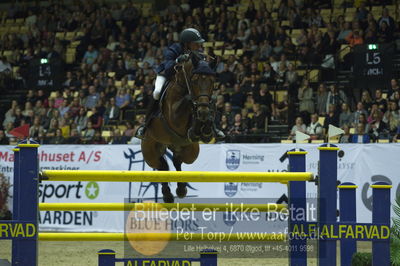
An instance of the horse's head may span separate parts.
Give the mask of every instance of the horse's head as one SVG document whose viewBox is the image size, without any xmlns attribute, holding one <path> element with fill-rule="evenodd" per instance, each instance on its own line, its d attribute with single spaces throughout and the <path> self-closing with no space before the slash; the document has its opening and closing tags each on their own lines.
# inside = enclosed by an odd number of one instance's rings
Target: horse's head
<svg viewBox="0 0 400 266">
<path fill-rule="evenodd" d="M 199 54 L 195 53 L 191 53 L 188 61 L 183 66 L 185 81 L 188 91 L 189 98 L 193 105 L 193 109 L 195 118 L 203 122 L 211 118 L 212 108 L 212 96 L 214 87 L 215 77 L 215 72 L 212 70 L 207 61 L 203 60 Z"/>
<path fill-rule="evenodd" d="M 212 125 L 214 118 L 214 111 L 213 106 L 214 106 L 212 98 L 214 88 L 215 76 L 215 71 L 209 66 L 208 62 L 203 59 L 202 56 L 193 52 L 190 55 L 189 60 L 182 65 L 182 76 L 183 81 L 186 86 L 188 93 L 187 93 L 193 109 L 193 125 L 197 125 L 201 128 L 197 134 L 203 141 L 208 138 L 203 139 L 201 136 L 207 135 L 212 137 L 212 129 L 210 125 Z M 207 130 L 205 127 L 207 124 Z"/>
</svg>

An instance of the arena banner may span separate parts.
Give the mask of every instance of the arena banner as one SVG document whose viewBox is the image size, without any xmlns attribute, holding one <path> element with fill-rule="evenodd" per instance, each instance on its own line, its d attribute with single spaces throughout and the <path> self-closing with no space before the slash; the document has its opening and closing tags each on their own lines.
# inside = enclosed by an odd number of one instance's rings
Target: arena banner
<svg viewBox="0 0 400 266">
<path fill-rule="evenodd" d="M 372 189 L 368 187 L 374 182 L 379 181 L 389 182 L 393 185 L 392 198 L 393 204 L 396 195 L 400 196 L 400 165 L 397 161 L 400 150 L 400 144 L 341 144 L 338 161 L 338 179 L 343 182 L 352 182 L 358 185 L 357 196 L 357 221 L 365 223 L 371 222 L 372 198 Z M 318 145 L 310 144 L 295 145 L 283 144 L 222 144 L 220 145 L 201 145 L 201 151 L 199 157 L 193 165 L 183 165 L 183 171 L 250 171 L 277 172 L 288 171 L 288 159 L 286 155 L 286 151 L 295 147 L 307 150 L 307 170 L 317 174 L 319 153 L 317 149 Z M 40 169 L 44 170 L 48 169 L 59 170 L 151 170 L 143 160 L 140 146 L 136 145 L 47 145 L 39 148 Z M 161 186 L 157 183 L 141 182 L 124 183 L 116 182 L 43 182 L 40 186 L 39 202 L 46 202 L 136 202 L 149 201 L 162 202 Z M 284 200 L 287 195 L 286 185 L 273 183 L 190 183 L 188 189 L 188 197 L 177 202 L 201 202 L 208 198 L 222 200 L 237 200 L 242 198 L 259 199 L 258 203 L 276 202 Z M 41 211 L 40 217 L 41 230 L 122 232 L 124 228 L 124 212 L 77 211 Z M 1 170 L 12 184 L 13 162 L 13 154 L 11 146 L 0 146 L 0 164 Z M 317 196 L 317 190 L 314 183 L 307 183 L 307 197 L 314 200 Z M 196 230 L 196 226 L 192 228 L 188 220 L 183 224 L 174 224 L 176 228 L 184 226 L 191 230 Z M 174 170 L 171 159 L 172 154 L 167 153 L 166 157 L 172 170 Z M 173 192 L 176 184 L 171 184 Z M 12 199 L 10 199 L 10 208 L 12 209 Z M 276 223 L 283 221 L 278 217 Z"/>
</svg>

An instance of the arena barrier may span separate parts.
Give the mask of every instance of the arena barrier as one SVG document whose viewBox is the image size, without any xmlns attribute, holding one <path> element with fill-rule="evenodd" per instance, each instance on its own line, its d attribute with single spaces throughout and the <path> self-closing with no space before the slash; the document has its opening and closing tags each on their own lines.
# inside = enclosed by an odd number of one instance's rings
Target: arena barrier
<svg viewBox="0 0 400 266">
<path fill-rule="evenodd" d="M 38 265 L 38 241 L 105 241 L 146 240 L 152 241 L 161 240 L 181 240 L 177 234 L 160 234 L 142 233 L 134 234 L 112 233 L 38 233 L 38 210 L 89 210 L 120 211 L 141 208 L 176 208 L 179 204 L 149 204 L 131 203 L 127 204 L 113 203 L 38 203 L 38 184 L 43 181 L 105 181 L 190 182 L 278 182 L 288 184 L 289 201 L 288 206 L 280 204 L 248 204 L 264 211 L 284 210 L 289 207 L 294 210 L 306 210 L 306 181 L 316 181 L 318 188 L 318 214 L 317 221 L 296 220 L 289 214 L 288 234 L 265 234 L 262 241 L 289 241 L 289 264 L 294 265 L 307 265 L 307 239 L 317 239 L 319 265 L 336 265 L 336 243 L 340 241 L 341 265 L 351 265 L 351 259 L 356 250 L 356 241 L 372 241 L 373 265 L 390 265 L 390 185 L 380 181 L 372 185 L 373 195 L 372 223 L 356 223 L 356 185 L 351 183 L 337 184 L 337 146 L 325 144 L 319 147 L 320 157 L 318 178 L 314 179 L 313 173 L 306 173 L 305 150 L 292 150 L 287 152 L 289 159 L 289 172 L 284 173 L 228 172 L 208 172 L 106 171 L 45 171 L 39 174 L 38 151 L 38 144 L 23 141 L 14 151 L 13 221 L 0 221 L 0 239 L 12 239 L 12 265 Z M 113 250 L 99 251 L 99 265 L 113 265 L 117 262 L 124 262 L 124 259 L 116 259 Z M 217 254 L 213 251 L 209 251 L 211 259 L 193 258 L 180 258 L 176 260 L 200 261 L 204 265 L 215 266 Z M 340 221 L 337 221 L 337 188 L 340 195 Z M 219 204 L 195 204 L 200 210 L 212 206 L 219 206 Z M 232 235 L 229 240 L 238 241 L 250 241 L 255 239 L 244 239 Z M 201 234 L 194 234 L 194 240 L 203 241 Z M 139 261 L 143 259 L 126 259 Z M 146 259 L 155 261 L 159 259 Z"/>
</svg>

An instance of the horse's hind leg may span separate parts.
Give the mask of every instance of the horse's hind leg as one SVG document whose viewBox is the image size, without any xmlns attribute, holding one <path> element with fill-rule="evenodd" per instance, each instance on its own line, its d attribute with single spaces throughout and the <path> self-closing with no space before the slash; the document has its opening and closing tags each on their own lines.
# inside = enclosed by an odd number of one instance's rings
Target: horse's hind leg
<svg viewBox="0 0 400 266">
<path fill-rule="evenodd" d="M 180 198 L 184 198 L 187 194 L 187 183 L 185 182 L 178 182 L 177 184 L 176 195 Z M 182 160 L 175 154 L 174 153 L 173 162 L 174 166 L 177 171 L 181 171 Z"/>
<path fill-rule="evenodd" d="M 157 142 L 150 138 L 145 138 L 141 144 L 143 156 L 146 162 L 151 168 L 156 169 L 160 171 L 168 171 L 169 169 L 168 164 L 164 157 L 163 158 L 165 151 L 165 147 L 161 144 Z M 174 198 L 169 187 L 168 182 L 163 182 L 162 187 L 163 199 L 165 203 L 174 203 Z"/>
<path fill-rule="evenodd" d="M 169 184 L 168 182 L 164 182 L 162 183 L 162 187 L 163 201 L 166 203 L 173 203 L 174 201 L 174 197 L 169 186 Z M 159 169 L 157 170 L 164 171 L 169 171 L 169 167 L 167 162 L 163 156 L 161 158 L 160 156 L 161 169 Z"/>
</svg>

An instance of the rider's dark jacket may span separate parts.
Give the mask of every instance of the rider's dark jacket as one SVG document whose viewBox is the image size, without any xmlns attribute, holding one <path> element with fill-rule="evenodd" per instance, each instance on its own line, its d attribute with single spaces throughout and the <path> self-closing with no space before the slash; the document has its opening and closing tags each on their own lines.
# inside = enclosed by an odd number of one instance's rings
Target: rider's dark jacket
<svg viewBox="0 0 400 266">
<path fill-rule="evenodd" d="M 178 57 L 184 53 L 184 50 L 181 44 L 182 43 L 175 43 L 170 46 L 164 51 L 164 60 L 155 70 L 157 74 L 162 74 L 169 78 L 175 73 L 174 66 L 176 65 L 176 61 L 175 61 Z"/>
</svg>

